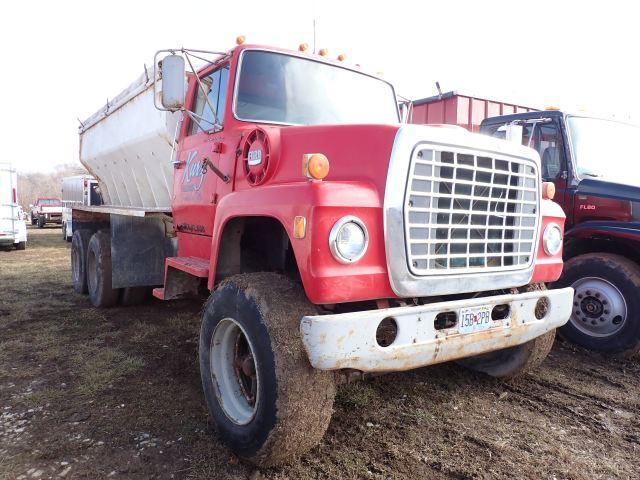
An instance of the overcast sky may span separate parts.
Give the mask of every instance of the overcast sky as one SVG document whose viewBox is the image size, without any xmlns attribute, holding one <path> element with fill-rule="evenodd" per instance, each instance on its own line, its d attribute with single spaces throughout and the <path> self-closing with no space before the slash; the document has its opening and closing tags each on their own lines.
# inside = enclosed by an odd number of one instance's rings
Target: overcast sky
<svg viewBox="0 0 640 480">
<path fill-rule="evenodd" d="M 154 52 L 160 48 L 177 47 L 223 50 L 233 47 L 236 35 L 245 35 L 248 42 L 296 49 L 300 42 L 313 43 L 313 21 L 316 17 L 317 48 L 328 47 L 331 57 L 345 52 L 350 63 L 358 63 L 369 72 L 380 72 L 395 85 L 398 93 L 410 98 L 421 98 L 435 94 L 435 81 L 439 81 L 443 91 L 453 90 L 540 107 L 555 105 L 564 108 L 586 110 L 640 123 L 640 70 L 638 66 L 640 31 L 636 2 L 609 0 L 605 2 L 569 1 L 384 1 L 288 1 L 246 0 L 239 2 L 197 1 L 41 1 L 3 2 L 0 18 L 0 43 L 4 50 L 0 58 L 0 91 L 2 147 L 0 161 L 11 161 L 21 170 L 48 171 L 58 164 L 78 161 L 77 118 L 86 119 L 141 74 L 145 63 L 150 66 Z"/>
</svg>

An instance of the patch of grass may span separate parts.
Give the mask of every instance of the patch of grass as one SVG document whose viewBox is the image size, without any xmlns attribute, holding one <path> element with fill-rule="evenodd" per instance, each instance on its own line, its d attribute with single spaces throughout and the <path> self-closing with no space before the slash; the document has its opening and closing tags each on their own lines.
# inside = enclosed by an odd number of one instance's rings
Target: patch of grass
<svg viewBox="0 0 640 480">
<path fill-rule="evenodd" d="M 5 362 L 9 361 L 14 358 L 22 355 L 26 352 L 29 347 L 29 343 L 21 339 L 13 339 L 0 342 L 0 361 Z"/>
<path fill-rule="evenodd" d="M 348 451 L 342 452 L 343 451 L 338 451 L 335 456 L 336 462 L 342 470 L 356 478 L 360 478 L 367 472 L 366 463 L 362 456 Z"/>
<path fill-rule="evenodd" d="M 85 347 L 78 352 L 73 358 L 73 362 L 77 367 L 80 380 L 77 386 L 78 393 L 85 395 L 93 395 L 109 387 L 114 383 L 140 370 L 144 365 L 144 361 L 139 358 L 131 356 L 115 348 L 108 347 L 100 348 L 95 348 Z"/>
<path fill-rule="evenodd" d="M 26 396 L 22 399 L 24 403 L 28 406 L 32 408 L 39 407 L 46 407 L 47 404 L 57 404 L 64 395 L 64 391 L 59 389 L 51 388 L 44 388 L 40 390 L 37 390 Z"/>
<path fill-rule="evenodd" d="M 366 407 L 377 395 L 374 389 L 369 385 L 365 383 L 353 383 L 351 384 L 346 384 L 339 387 L 336 396 L 336 403 L 343 406 L 351 408 Z"/>
<path fill-rule="evenodd" d="M 412 411 L 406 413 L 407 416 L 414 418 L 419 421 L 428 422 L 432 422 L 435 418 L 433 414 L 432 413 L 422 409 L 419 408 Z"/>
<path fill-rule="evenodd" d="M 153 324 L 142 322 L 138 320 L 131 324 L 128 330 L 127 335 L 130 341 L 134 343 L 144 343 L 148 342 L 152 338 L 158 336 L 160 331 L 159 327 Z"/>
<path fill-rule="evenodd" d="M 196 331 L 199 329 L 200 323 L 200 316 L 195 316 L 190 313 L 181 313 L 183 314 L 172 315 L 167 321 L 167 325 L 170 329 L 175 330 L 187 331 L 191 330 Z"/>
</svg>

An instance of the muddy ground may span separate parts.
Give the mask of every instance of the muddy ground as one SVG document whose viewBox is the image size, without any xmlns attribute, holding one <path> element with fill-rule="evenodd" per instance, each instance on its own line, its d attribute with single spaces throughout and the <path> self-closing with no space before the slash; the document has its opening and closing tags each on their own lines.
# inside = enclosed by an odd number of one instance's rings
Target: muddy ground
<svg viewBox="0 0 640 480">
<path fill-rule="evenodd" d="M 48 478 L 98 479 L 105 478 L 277 479 L 344 478 L 546 478 L 551 479 L 640 478 L 640 360 L 610 360 L 557 341 L 550 357 L 539 371 L 509 385 L 450 364 L 382 377 L 340 388 L 331 425 L 321 445 L 288 467 L 260 471 L 239 461 L 220 442 L 206 412 L 197 365 L 197 347 L 200 303 L 188 302 L 163 303 L 153 300 L 148 305 L 97 311 L 91 307 L 87 297 L 75 294 L 70 286 L 69 245 L 61 239 L 59 228 L 30 229 L 27 251 L 0 251 L 0 479 Z"/>
</svg>

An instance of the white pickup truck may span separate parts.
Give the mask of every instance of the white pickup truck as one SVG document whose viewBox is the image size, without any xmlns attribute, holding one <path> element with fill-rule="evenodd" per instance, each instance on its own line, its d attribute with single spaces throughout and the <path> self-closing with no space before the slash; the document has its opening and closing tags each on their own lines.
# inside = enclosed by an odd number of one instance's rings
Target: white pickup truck
<svg viewBox="0 0 640 480">
<path fill-rule="evenodd" d="M 17 191 L 17 175 L 16 171 L 10 164 L 4 163 L 0 163 L 0 248 L 14 247 L 18 250 L 24 250 L 26 247 L 27 236 L 26 225 L 21 215 L 21 209 L 18 204 Z"/>
</svg>

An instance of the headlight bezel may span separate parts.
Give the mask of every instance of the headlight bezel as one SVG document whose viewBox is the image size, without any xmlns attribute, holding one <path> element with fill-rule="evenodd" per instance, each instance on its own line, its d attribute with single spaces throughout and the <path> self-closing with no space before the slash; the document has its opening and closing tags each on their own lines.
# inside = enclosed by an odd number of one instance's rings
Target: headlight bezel
<svg viewBox="0 0 640 480">
<path fill-rule="evenodd" d="M 560 253 L 562 249 L 563 241 L 563 234 L 562 230 L 558 224 L 554 222 L 550 222 L 545 228 L 543 234 L 542 242 L 543 248 L 546 254 L 550 256 L 554 256 Z M 558 233 L 560 241 L 559 241 L 557 249 L 554 250 L 550 248 L 548 244 L 551 239 L 551 235 L 555 229 Z"/>
<path fill-rule="evenodd" d="M 341 217 L 333 226 L 329 235 L 329 247 L 333 256 L 339 263 L 346 264 L 353 264 L 360 260 L 367 252 L 369 241 L 369 235 L 366 227 L 363 221 L 359 218 L 352 215 Z M 363 247 L 359 254 L 351 258 L 346 257 L 341 253 L 337 243 L 338 236 L 341 229 L 348 223 L 352 223 L 359 227 L 362 230 L 364 239 Z"/>
</svg>

